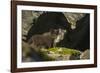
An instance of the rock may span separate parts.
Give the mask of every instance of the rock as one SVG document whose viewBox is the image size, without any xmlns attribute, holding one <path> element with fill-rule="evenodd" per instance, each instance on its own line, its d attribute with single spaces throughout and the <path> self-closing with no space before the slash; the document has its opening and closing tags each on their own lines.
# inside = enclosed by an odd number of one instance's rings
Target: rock
<svg viewBox="0 0 100 73">
<path fill-rule="evenodd" d="M 44 12 L 39 12 L 33 11 L 23 10 L 22 13 L 22 35 L 26 35 L 27 35 L 27 34 L 29 30 L 32 26 L 33 24 L 34 26 L 35 21 L 40 15 L 41 14 Z M 23 39 L 26 39 L 24 36 L 23 37 Z"/>
<path fill-rule="evenodd" d="M 75 29 L 76 27 L 76 22 L 85 16 L 85 14 L 83 13 L 73 13 L 69 12 L 65 12 L 63 13 L 68 21 L 71 25 L 71 29 Z"/>
<path fill-rule="evenodd" d="M 80 55 L 80 59 L 90 59 L 90 50 L 88 49 L 86 50 Z"/>
<path fill-rule="evenodd" d="M 23 41 L 22 42 L 22 62 L 28 62 L 41 61 L 43 60 L 39 55 L 38 53 L 34 51 L 30 48 L 29 44 Z M 45 51 L 47 50 L 42 50 Z"/>
<path fill-rule="evenodd" d="M 26 42 L 22 41 L 22 56 L 24 57 L 28 57 L 28 55 L 30 52 L 30 47 Z"/>
<path fill-rule="evenodd" d="M 79 60 L 80 58 L 80 56 L 81 52 L 77 50 L 74 50 L 66 48 L 61 48 L 57 47 L 59 48 L 56 47 L 55 48 L 51 48 L 47 49 L 47 52 L 42 50 L 41 50 L 40 54 L 41 52 L 41 57 L 45 59 L 43 60 L 51 60 L 56 61 L 69 60 Z"/>
<path fill-rule="evenodd" d="M 57 59 L 54 60 L 58 61 L 65 60 L 70 60 L 71 55 L 69 54 L 65 55 L 61 55 L 55 58 Z"/>
<path fill-rule="evenodd" d="M 83 18 L 78 21 L 77 22 L 76 29 L 72 30 L 69 31 L 66 35 L 63 41 L 65 42 L 61 45 L 64 45 L 64 47 L 73 48 L 74 50 L 74 48 L 81 51 L 84 51 L 88 48 L 90 48 L 90 15 L 88 14 L 86 14 Z M 67 44 L 64 44 L 65 43 Z"/>
<path fill-rule="evenodd" d="M 69 59 L 70 60 L 80 60 L 80 54 L 76 55 L 71 55 Z"/>
<path fill-rule="evenodd" d="M 22 61 L 25 62 L 32 62 L 33 61 L 31 57 L 27 57 L 27 58 L 24 57 Z"/>
<path fill-rule="evenodd" d="M 42 12 L 37 11 L 33 11 L 23 10 L 22 13 L 22 35 L 27 35 L 29 30 L 30 30 L 30 29 L 35 23 L 37 19 L 43 12 L 41 11 Z M 66 18 L 71 25 L 71 28 L 74 29 L 76 28 L 76 22 L 85 16 L 85 14 L 81 13 L 73 13 L 65 12 L 63 13 Z M 22 38 L 25 39 L 27 38 L 23 36 Z M 45 11 L 45 13 L 46 13 L 46 12 Z"/>
</svg>

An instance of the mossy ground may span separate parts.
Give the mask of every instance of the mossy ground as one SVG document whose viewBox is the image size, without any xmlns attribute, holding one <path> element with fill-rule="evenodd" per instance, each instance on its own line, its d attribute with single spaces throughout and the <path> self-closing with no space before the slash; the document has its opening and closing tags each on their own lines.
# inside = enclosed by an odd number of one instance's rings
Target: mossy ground
<svg viewBox="0 0 100 73">
<path fill-rule="evenodd" d="M 80 54 L 80 51 L 68 48 L 58 47 L 54 47 L 56 48 L 49 48 L 48 51 L 51 51 L 55 53 L 64 54 L 64 55 L 67 54 L 75 55 L 76 54 Z"/>
<path fill-rule="evenodd" d="M 68 48 L 60 47 L 55 47 L 53 48 L 46 49 L 42 48 L 39 52 L 40 56 L 45 60 L 48 61 L 46 60 L 52 61 L 56 59 L 56 57 L 54 57 L 54 54 L 61 55 L 61 56 L 66 55 L 77 55 L 75 56 L 80 55 L 81 52 L 80 51 Z M 51 54 L 51 56 L 48 56 L 48 54 Z"/>
</svg>

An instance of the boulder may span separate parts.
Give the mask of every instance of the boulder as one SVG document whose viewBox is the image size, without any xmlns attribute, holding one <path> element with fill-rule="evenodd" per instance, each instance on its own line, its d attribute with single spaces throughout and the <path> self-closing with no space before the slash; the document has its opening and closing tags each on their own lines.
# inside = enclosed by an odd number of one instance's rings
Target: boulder
<svg viewBox="0 0 100 73">
<path fill-rule="evenodd" d="M 80 59 L 90 59 L 90 50 L 88 49 L 86 50 L 80 55 Z"/>
</svg>

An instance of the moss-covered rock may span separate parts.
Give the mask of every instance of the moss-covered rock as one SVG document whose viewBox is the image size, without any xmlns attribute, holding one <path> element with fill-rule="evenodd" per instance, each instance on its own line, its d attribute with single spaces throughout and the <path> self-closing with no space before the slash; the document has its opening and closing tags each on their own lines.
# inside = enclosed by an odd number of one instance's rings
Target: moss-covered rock
<svg viewBox="0 0 100 73">
<path fill-rule="evenodd" d="M 80 56 L 81 52 L 77 50 L 67 48 L 59 47 L 54 47 L 56 48 L 52 48 L 46 49 L 42 48 L 39 52 L 40 56 L 46 61 L 51 61 L 64 60 L 76 60 L 80 59 Z"/>
</svg>

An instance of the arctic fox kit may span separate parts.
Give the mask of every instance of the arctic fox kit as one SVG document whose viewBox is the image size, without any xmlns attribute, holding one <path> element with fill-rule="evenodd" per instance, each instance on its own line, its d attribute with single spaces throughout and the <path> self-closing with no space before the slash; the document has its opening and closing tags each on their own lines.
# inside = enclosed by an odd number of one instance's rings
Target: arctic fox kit
<svg viewBox="0 0 100 73">
<path fill-rule="evenodd" d="M 45 32 L 47 33 L 34 35 L 28 40 L 28 45 L 29 43 L 30 47 L 37 51 L 38 50 L 41 48 L 45 48 L 56 47 L 56 44 L 62 40 L 63 40 L 65 32 L 66 32 L 66 30 L 60 29 L 52 29 L 54 30 L 50 30 L 50 32 Z"/>
</svg>

